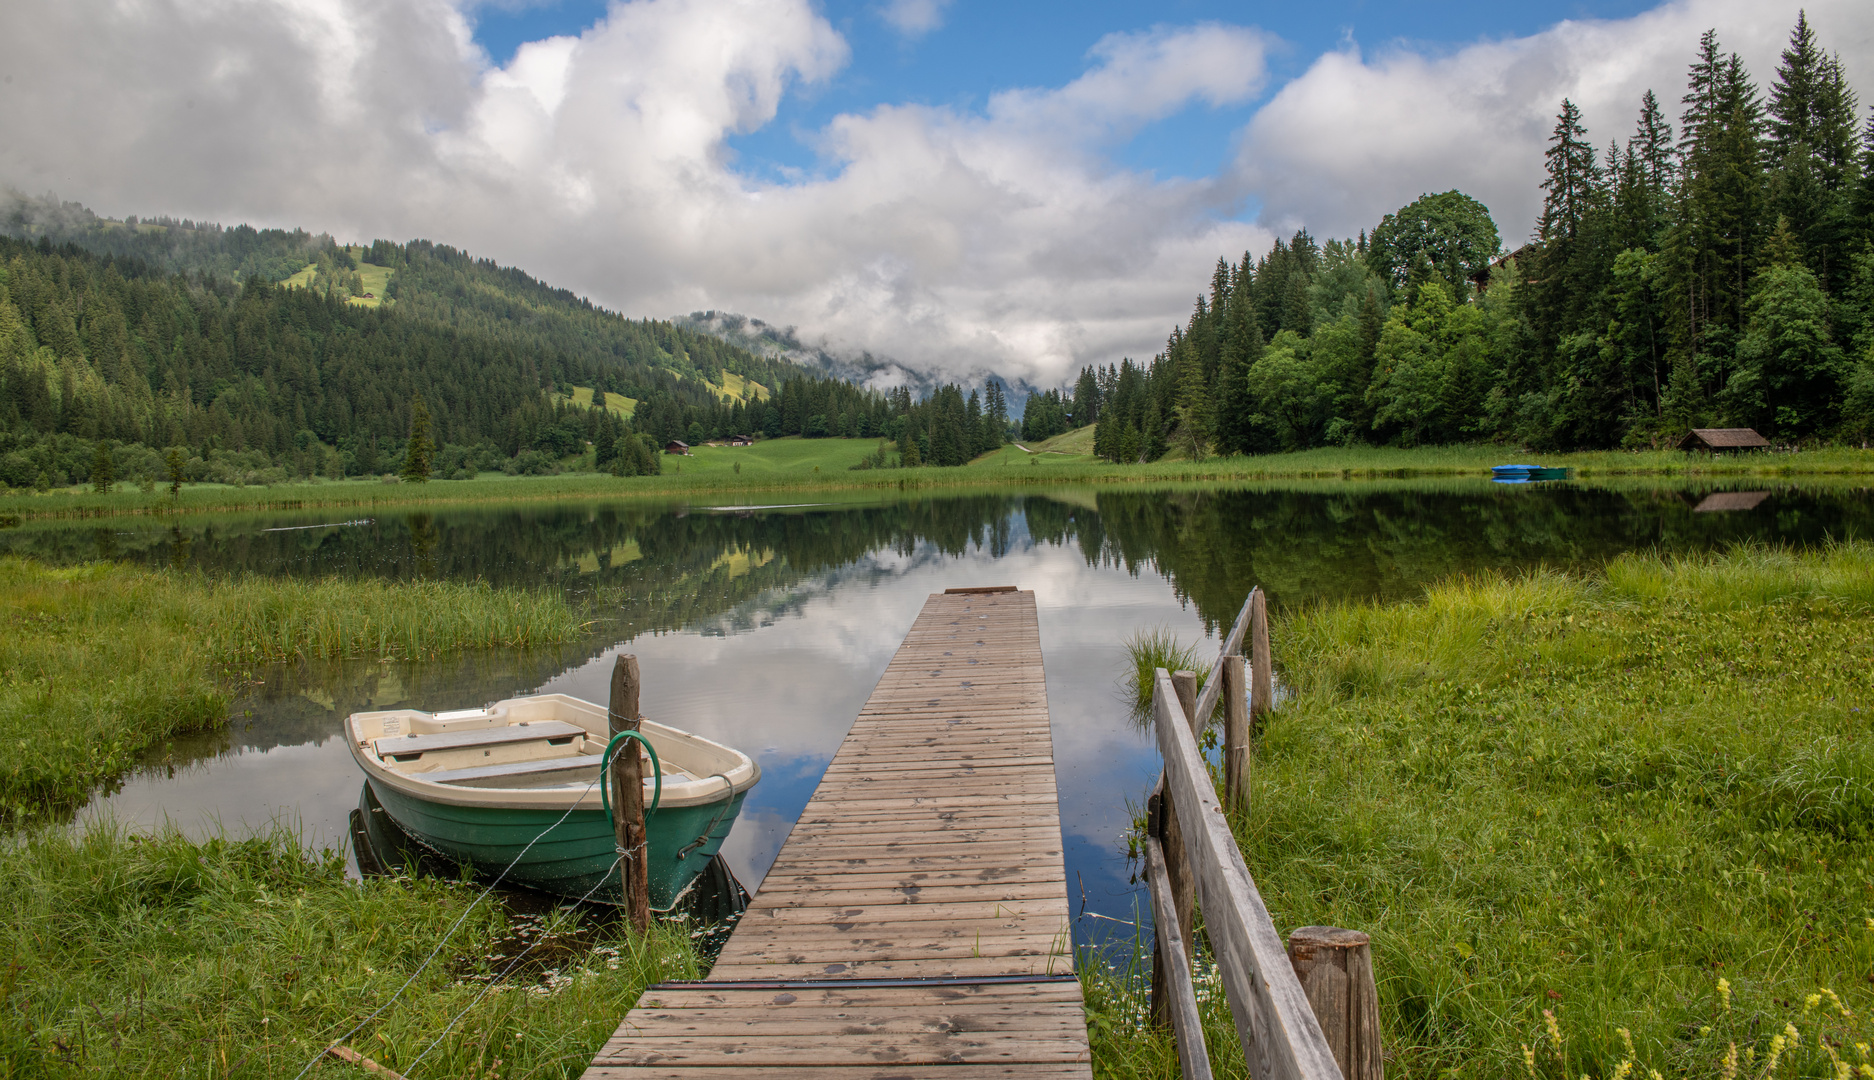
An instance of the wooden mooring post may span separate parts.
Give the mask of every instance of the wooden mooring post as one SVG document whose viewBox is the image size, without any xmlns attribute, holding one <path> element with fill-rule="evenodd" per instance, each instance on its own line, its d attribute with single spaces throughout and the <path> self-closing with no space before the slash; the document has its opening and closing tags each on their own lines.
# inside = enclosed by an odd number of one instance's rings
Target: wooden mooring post
<svg viewBox="0 0 1874 1080">
<path fill-rule="evenodd" d="M 1192 673 L 1157 671 L 1154 692 L 1154 724 L 1166 768 L 1148 802 L 1145 862 L 1156 927 L 1152 995 L 1153 1021 L 1173 1027 L 1183 1075 L 1207 1080 L 1211 1074 L 1191 979 L 1196 901 L 1202 900 L 1208 936 L 1252 1075 L 1283 1080 L 1383 1080 L 1376 990 L 1367 935 L 1328 926 L 1295 930 L 1285 949 L 1242 859 L 1198 743 L 1221 694 L 1224 703 L 1225 801 L 1237 812 L 1246 809 L 1253 725 L 1262 723 L 1274 703 L 1265 596 L 1254 589 L 1223 643 L 1215 673 L 1199 697 Z M 1241 653 L 1246 635 L 1252 652 L 1247 674 Z"/>
<path fill-rule="evenodd" d="M 642 749 L 631 739 L 613 751 L 612 772 L 615 843 L 620 853 L 621 884 L 630 925 L 642 933 L 650 927 L 647 833 L 642 793 Z M 639 666 L 635 655 L 619 654 L 614 663 L 608 708 L 608 730 L 613 737 L 624 731 L 637 731 L 641 728 Z"/>
</svg>

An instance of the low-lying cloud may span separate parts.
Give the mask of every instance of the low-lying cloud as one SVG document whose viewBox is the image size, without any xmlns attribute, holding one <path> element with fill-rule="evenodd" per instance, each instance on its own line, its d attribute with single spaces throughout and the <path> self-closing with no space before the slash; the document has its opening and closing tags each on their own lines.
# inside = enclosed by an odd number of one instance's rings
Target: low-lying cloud
<svg viewBox="0 0 1874 1080">
<path fill-rule="evenodd" d="M 1116 166 L 1110 153 L 1143 127 L 1191 107 L 1243 106 L 1265 93 L 1270 37 L 1252 28 L 1206 24 L 1107 36 L 1089 50 L 1083 75 L 1060 87 L 1003 87 L 979 110 L 891 103 L 839 116 L 813 135 L 822 166 L 812 175 L 768 181 L 739 170 L 729 139 L 771 123 L 787 94 L 830 78 L 849 61 L 848 42 L 805 0 L 630 0 L 580 35 L 527 43 L 498 68 L 474 44 L 466 8 L 440 0 L 79 0 L 11 6 L 0 21 L 0 184 L 81 199 L 105 214 L 152 213 L 325 229 L 354 238 L 425 236 L 513 264 L 631 314 L 666 316 L 703 307 L 748 312 L 839 348 L 890 355 L 918 369 L 962 376 L 991 371 L 1048 385 L 1080 365 L 1155 352 L 1219 255 L 1236 256 L 1303 222 L 1318 234 L 1349 234 L 1423 191 L 1462 187 L 1491 204 L 1507 239 L 1526 234 L 1538 200 L 1542 145 L 1560 96 L 1576 96 L 1598 140 L 1627 133 L 1644 88 L 1675 104 L 1698 33 L 1710 25 L 1765 78 L 1795 13 L 1727 0 L 1673 4 L 1622 22 L 1564 23 L 1530 38 L 1478 43 L 1438 57 L 1399 48 L 1329 53 L 1276 92 L 1239 135 L 1238 153 L 1218 176 L 1170 179 Z M 1874 62 L 1874 16 L 1842 0 L 1823 2 L 1809 15 L 1858 77 Z M 879 10 L 907 36 L 936 27 L 945 5 L 895 2 Z M 1269 227 L 1237 218 L 1252 203 Z"/>
</svg>

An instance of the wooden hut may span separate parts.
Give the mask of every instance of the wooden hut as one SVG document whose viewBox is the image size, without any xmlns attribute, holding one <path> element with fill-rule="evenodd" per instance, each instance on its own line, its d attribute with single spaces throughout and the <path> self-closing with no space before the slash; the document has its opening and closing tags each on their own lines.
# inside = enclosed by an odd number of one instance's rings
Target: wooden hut
<svg viewBox="0 0 1874 1080">
<path fill-rule="evenodd" d="M 742 447 L 751 446 L 754 440 L 748 435 L 737 434 L 729 437 L 727 445 L 731 447 Z"/>
<path fill-rule="evenodd" d="M 690 455 L 690 449 L 688 444 L 680 440 L 672 440 L 666 443 L 665 449 L 665 453 L 679 455 Z"/>
<path fill-rule="evenodd" d="M 1680 450 L 1716 452 L 1766 448 L 1771 444 L 1751 428 L 1726 428 L 1722 429 L 1692 429 L 1679 445 Z"/>
</svg>

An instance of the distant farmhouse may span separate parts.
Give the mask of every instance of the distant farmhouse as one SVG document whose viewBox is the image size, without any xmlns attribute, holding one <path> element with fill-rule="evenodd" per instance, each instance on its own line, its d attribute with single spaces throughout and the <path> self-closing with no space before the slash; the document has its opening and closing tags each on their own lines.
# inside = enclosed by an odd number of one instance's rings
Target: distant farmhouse
<svg viewBox="0 0 1874 1080">
<path fill-rule="evenodd" d="M 690 448 L 687 443 L 680 440 L 672 440 L 667 443 L 664 449 L 666 454 L 683 455 L 690 455 Z"/>
</svg>

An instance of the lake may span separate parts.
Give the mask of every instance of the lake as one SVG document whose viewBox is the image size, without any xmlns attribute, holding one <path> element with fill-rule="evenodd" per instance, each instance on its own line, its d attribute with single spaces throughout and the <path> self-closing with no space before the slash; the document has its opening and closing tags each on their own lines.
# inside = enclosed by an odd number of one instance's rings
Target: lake
<svg viewBox="0 0 1874 1080">
<path fill-rule="evenodd" d="M 598 611 L 596 634 L 576 649 L 471 654 L 433 662 L 316 664 L 270 669 L 237 706 L 229 728 L 153 750 L 143 767 L 79 812 L 80 822 L 113 820 L 148 829 L 167 821 L 195 835 L 295 822 L 313 844 L 344 845 L 363 781 L 338 732 L 346 714 L 368 708 L 455 709 L 534 692 L 563 692 L 603 703 L 615 654 L 632 652 L 643 666 L 645 714 L 750 752 L 763 771 L 723 852 L 740 881 L 755 889 L 927 595 L 949 587 L 1012 584 L 1037 594 L 1076 944 L 1127 938 L 1143 901 L 1124 839 L 1159 766 L 1150 737 L 1134 722 L 1119 689 L 1129 635 L 1162 626 L 1208 653 L 1252 586 L 1264 587 L 1275 611 L 1330 599 L 1408 599 L 1439 578 L 1485 570 L 1586 569 L 1628 550 L 1688 552 L 1746 541 L 1805 546 L 1874 536 L 1874 493 L 1844 481 L 1729 489 L 1656 483 L 1508 485 L 1406 480 L 1161 490 L 1073 489 L 835 500 L 787 506 L 631 502 L 481 506 L 369 517 L 322 511 L 64 524 L 35 522 L 0 532 L 0 550 L 62 563 L 101 558 L 218 572 L 466 579 L 557 588 Z"/>
</svg>

